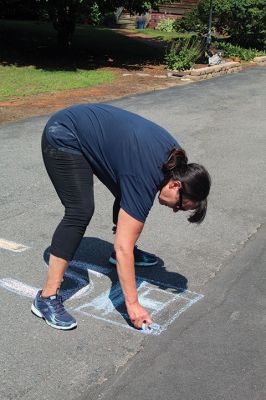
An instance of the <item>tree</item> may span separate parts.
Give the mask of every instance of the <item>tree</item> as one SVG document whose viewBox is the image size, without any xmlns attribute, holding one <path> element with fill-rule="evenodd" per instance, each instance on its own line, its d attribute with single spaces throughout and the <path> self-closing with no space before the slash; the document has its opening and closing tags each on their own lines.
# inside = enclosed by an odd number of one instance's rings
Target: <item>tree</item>
<svg viewBox="0 0 266 400">
<path fill-rule="evenodd" d="M 22 14 L 25 20 L 28 14 L 29 19 L 36 18 L 44 13 L 48 15 L 53 25 L 57 32 L 58 38 L 58 44 L 60 48 L 65 49 L 70 46 L 74 33 L 76 23 L 80 17 L 82 12 L 86 12 L 87 15 L 96 10 L 100 21 L 100 12 L 103 16 L 106 12 L 114 11 L 119 7 L 125 7 L 130 13 L 139 12 L 143 12 L 150 8 L 154 7 L 167 0 L 152 0 L 148 1 L 134 0 L 81 0 L 0 0 L 1 17 L 8 18 L 10 17 L 10 12 L 12 18 L 17 18 Z M 19 13 L 15 11 L 19 9 Z"/>
<path fill-rule="evenodd" d="M 76 19 L 79 12 L 82 1 L 76 0 L 36 0 L 39 4 L 41 9 L 45 10 L 47 12 L 52 23 L 57 32 L 58 42 L 59 47 L 63 49 L 69 47 L 72 41 L 73 36 L 75 29 Z"/>
<path fill-rule="evenodd" d="M 38 17 L 38 10 L 39 8 L 36 2 L 36 0 L 0 0 L 0 18 L 11 19 L 17 19 L 21 20 L 28 19 L 37 19 Z"/>
<path fill-rule="evenodd" d="M 213 14 L 213 25 L 218 32 L 225 33 L 231 37 L 230 40 L 235 43 L 245 46 L 262 45 L 266 38 L 266 0 L 212 0 Z M 176 28 L 182 28 L 188 30 L 193 30 L 204 33 L 207 31 L 210 6 L 210 0 L 200 0 L 198 7 L 184 17 Z"/>
<path fill-rule="evenodd" d="M 241 35 L 244 39 L 250 35 L 259 35 L 266 30 L 266 0 L 227 0 L 221 1 L 217 0 L 213 0 L 213 9 L 215 25 L 217 30 L 221 30 L 225 32 L 236 39 L 241 40 Z M 199 16 L 202 21 L 206 20 L 206 15 L 208 14 L 209 6 L 209 0 L 203 0 L 199 3 L 198 10 Z"/>
</svg>

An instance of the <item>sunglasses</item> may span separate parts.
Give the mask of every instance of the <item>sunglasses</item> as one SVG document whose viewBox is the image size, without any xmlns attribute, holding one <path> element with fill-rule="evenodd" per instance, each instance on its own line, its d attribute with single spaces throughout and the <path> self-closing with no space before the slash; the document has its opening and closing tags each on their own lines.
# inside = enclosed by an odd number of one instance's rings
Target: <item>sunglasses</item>
<svg viewBox="0 0 266 400">
<path fill-rule="evenodd" d="M 176 209 L 183 211 L 185 211 L 184 207 L 183 209 L 183 203 L 184 191 L 181 187 L 179 190 L 179 199 L 176 205 Z"/>
</svg>

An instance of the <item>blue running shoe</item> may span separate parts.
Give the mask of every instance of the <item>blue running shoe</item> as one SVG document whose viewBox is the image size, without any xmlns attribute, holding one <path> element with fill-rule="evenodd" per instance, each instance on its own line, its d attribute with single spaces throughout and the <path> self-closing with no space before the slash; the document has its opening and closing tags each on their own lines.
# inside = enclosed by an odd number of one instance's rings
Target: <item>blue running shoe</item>
<svg viewBox="0 0 266 400">
<path fill-rule="evenodd" d="M 77 325 L 76 321 L 65 309 L 62 301 L 62 297 L 56 294 L 51 296 L 47 298 L 41 298 L 42 289 L 37 294 L 35 299 L 31 307 L 31 311 L 37 316 L 44 319 L 47 324 L 54 328 L 64 330 L 69 330 L 75 328 Z"/>
<path fill-rule="evenodd" d="M 158 259 L 155 255 L 141 250 L 137 248 L 137 246 L 134 247 L 134 252 L 135 266 L 142 267 L 147 267 L 156 265 L 158 263 Z M 114 250 L 111 255 L 109 259 L 109 263 L 116 265 L 116 254 Z"/>
</svg>

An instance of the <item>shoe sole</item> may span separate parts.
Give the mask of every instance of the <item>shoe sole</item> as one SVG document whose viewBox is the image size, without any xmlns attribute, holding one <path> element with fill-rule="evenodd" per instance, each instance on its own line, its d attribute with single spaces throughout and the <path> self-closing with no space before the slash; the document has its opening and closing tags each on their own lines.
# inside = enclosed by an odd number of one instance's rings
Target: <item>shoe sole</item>
<svg viewBox="0 0 266 400">
<path fill-rule="evenodd" d="M 157 260 L 152 263 L 139 262 L 135 262 L 135 266 L 140 267 L 148 267 L 153 266 L 158 264 L 158 260 Z M 116 259 L 115 259 L 112 257 L 109 258 L 109 263 L 114 264 L 112 265 L 116 265 Z"/>
<path fill-rule="evenodd" d="M 67 327 L 58 326 L 53 324 L 47 320 L 39 310 L 32 304 L 31 309 L 32 313 L 36 316 L 40 318 L 44 319 L 45 322 L 50 326 L 56 329 L 61 330 L 70 330 L 76 327 L 77 325 L 77 323 L 73 323 L 73 324 Z"/>
</svg>

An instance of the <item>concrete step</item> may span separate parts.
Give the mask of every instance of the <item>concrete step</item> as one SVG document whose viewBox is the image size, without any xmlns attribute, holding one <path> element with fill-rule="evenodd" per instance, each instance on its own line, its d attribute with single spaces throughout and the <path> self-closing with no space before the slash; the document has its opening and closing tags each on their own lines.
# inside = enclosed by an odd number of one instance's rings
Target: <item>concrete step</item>
<svg viewBox="0 0 266 400">
<path fill-rule="evenodd" d="M 135 29 L 136 27 L 136 23 L 122 23 L 118 22 L 117 25 L 118 29 Z"/>
</svg>

